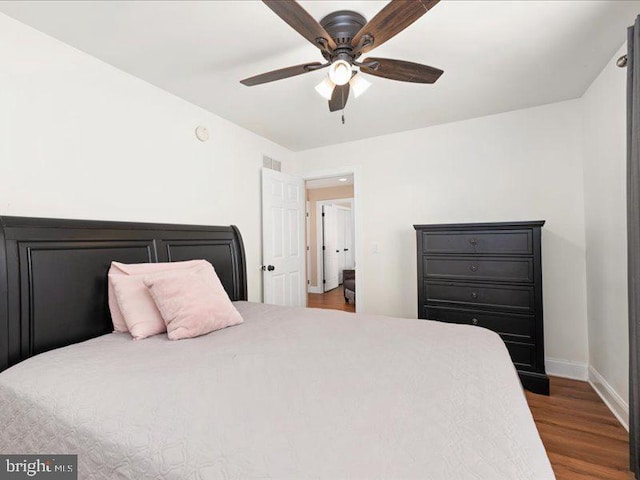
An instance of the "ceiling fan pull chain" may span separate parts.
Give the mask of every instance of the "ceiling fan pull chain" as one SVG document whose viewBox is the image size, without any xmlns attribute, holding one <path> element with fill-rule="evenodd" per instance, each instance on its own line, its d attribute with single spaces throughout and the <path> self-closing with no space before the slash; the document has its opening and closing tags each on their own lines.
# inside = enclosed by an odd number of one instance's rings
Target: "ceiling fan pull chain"
<svg viewBox="0 0 640 480">
<path fill-rule="evenodd" d="M 345 122 L 344 109 L 342 112 L 342 118 L 341 116 L 342 122 L 342 123 L 344 126 Z"/>
</svg>

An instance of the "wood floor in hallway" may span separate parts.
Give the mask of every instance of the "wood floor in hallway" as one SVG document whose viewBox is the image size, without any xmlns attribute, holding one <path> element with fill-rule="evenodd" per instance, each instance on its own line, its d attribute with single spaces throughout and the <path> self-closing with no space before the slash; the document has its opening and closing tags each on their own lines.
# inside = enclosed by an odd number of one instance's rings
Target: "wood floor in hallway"
<svg viewBox="0 0 640 480">
<path fill-rule="evenodd" d="M 343 295 L 343 287 L 341 286 L 323 294 L 315 294 L 309 293 L 307 303 L 309 308 L 318 308 L 331 309 L 345 311 L 355 313 L 355 304 L 349 303 L 346 302 Z"/>
</svg>

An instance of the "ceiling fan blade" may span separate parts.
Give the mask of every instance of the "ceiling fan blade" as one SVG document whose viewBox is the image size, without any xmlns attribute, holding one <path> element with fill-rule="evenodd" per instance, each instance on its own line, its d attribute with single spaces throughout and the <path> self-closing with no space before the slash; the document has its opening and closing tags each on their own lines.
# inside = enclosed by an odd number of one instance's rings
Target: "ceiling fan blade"
<svg viewBox="0 0 640 480">
<path fill-rule="evenodd" d="M 400 60 L 377 58 L 367 58 L 361 63 L 368 64 L 373 62 L 377 63 L 377 68 L 372 67 L 361 66 L 359 71 L 372 75 L 399 81 L 431 84 L 436 82 L 443 73 L 443 70 L 421 64 Z"/>
<path fill-rule="evenodd" d="M 392 0 L 359 31 L 353 38 L 351 43 L 354 48 L 357 47 L 363 35 L 367 34 L 373 36 L 373 42 L 365 45 L 359 49 L 360 53 L 365 53 L 372 49 L 381 45 L 388 40 L 408 27 L 437 4 L 441 0 Z"/>
<path fill-rule="evenodd" d="M 246 86 L 253 86 L 278 80 L 302 74 L 319 69 L 323 65 L 318 62 L 313 62 L 289 67 L 272 71 L 251 77 L 244 79 L 239 82 Z"/>
<path fill-rule="evenodd" d="M 315 40 L 319 38 L 325 38 L 327 45 L 332 50 L 336 48 L 335 42 L 323 27 L 301 6 L 294 0 L 262 0 L 268 7 L 290 26 L 315 46 L 320 47 L 319 43 Z"/>
<path fill-rule="evenodd" d="M 347 84 L 340 86 L 341 85 L 336 85 L 333 91 L 332 96 L 328 103 L 330 112 L 338 111 L 344 109 L 348 99 L 350 88 L 349 82 Z"/>
</svg>

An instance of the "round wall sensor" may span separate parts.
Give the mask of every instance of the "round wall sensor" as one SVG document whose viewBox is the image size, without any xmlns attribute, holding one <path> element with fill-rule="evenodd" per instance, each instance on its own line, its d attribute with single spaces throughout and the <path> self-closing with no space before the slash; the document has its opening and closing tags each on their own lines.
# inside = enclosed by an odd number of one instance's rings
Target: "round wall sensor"
<svg viewBox="0 0 640 480">
<path fill-rule="evenodd" d="M 195 131 L 196 136 L 200 141 L 204 142 L 208 140 L 209 140 L 209 132 L 207 128 L 203 126 L 198 126 Z"/>
</svg>

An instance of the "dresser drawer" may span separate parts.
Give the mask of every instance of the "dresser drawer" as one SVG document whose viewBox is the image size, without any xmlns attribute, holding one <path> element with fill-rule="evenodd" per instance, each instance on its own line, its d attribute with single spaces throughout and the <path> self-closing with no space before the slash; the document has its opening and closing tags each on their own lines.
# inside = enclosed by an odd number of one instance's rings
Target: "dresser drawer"
<svg viewBox="0 0 640 480">
<path fill-rule="evenodd" d="M 504 339 L 525 342 L 533 342 L 535 338 L 535 319 L 533 315 L 522 315 L 510 313 L 492 312 L 486 312 L 477 310 L 455 309 L 443 307 L 435 307 L 425 306 L 423 318 L 451 323 L 477 325 L 491 330 L 501 335 Z"/>
<path fill-rule="evenodd" d="M 424 298 L 428 304 L 447 303 L 496 309 L 506 309 L 515 311 L 532 312 L 534 308 L 534 286 L 497 285 L 462 283 L 450 283 L 431 281 L 424 281 Z"/>
<path fill-rule="evenodd" d="M 509 255 L 533 253 L 533 238 L 531 230 L 492 231 L 428 232 L 423 232 L 423 253 L 453 253 L 486 254 L 500 254 Z"/>
<path fill-rule="evenodd" d="M 530 344 L 507 341 L 504 342 L 515 366 L 518 370 L 536 370 L 536 346 Z"/>
<path fill-rule="evenodd" d="M 424 276 L 428 278 L 434 277 L 466 280 L 473 279 L 488 281 L 534 282 L 533 258 L 509 258 L 457 257 L 423 256 L 423 268 Z"/>
</svg>

